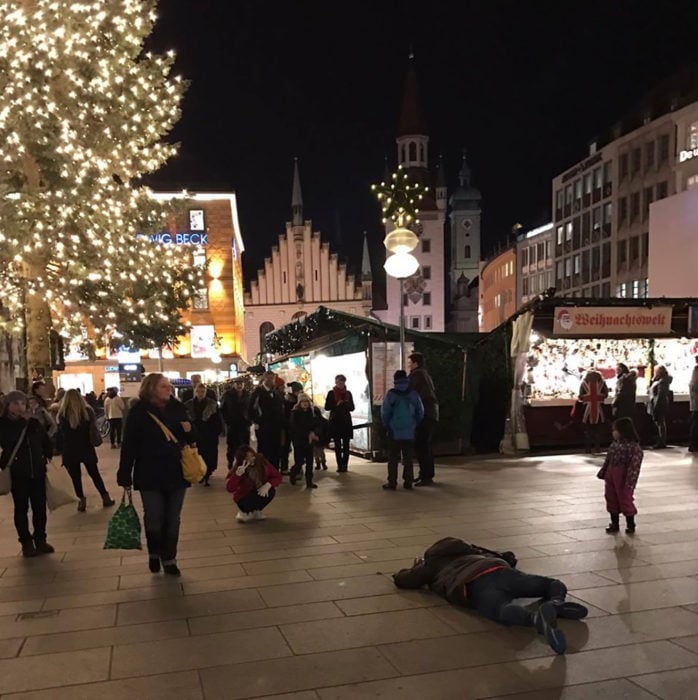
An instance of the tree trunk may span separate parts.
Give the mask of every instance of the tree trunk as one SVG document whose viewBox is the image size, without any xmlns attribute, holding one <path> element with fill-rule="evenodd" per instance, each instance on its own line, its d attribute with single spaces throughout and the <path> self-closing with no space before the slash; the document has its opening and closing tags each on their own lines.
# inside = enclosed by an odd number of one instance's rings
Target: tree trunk
<svg viewBox="0 0 698 700">
<path fill-rule="evenodd" d="M 51 391 L 50 395 L 53 395 L 50 343 L 50 331 L 52 327 L 50 309 L 48 303 L 42 295 L 25 293 L 24 302 L 25 316 L 26 344 L 24 349 L 26 354 L 27 380 L 30 385 L 32 381 L 43 378 L 49 386 Z M 36 279 L 37 275 L 32 265 L 26 264 L 24 272 L 26 279 Z"/>
</svg>

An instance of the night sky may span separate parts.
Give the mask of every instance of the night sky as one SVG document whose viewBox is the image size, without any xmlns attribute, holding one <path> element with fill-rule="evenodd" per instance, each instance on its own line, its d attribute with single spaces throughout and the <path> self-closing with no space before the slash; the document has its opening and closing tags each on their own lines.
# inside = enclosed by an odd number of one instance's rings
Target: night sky
<svg viewBox="0 0 698 700">
<path fill-rule="evenodd" d="M 369 184 L 381 180 L 386 154 L 395 166 L 395 133 L 410 48 L 414 47 L 417 75 L 431 139 L 430 156 L 433 162 L 443 152 L 451 187 L 456 185 L 461 149 L 467 146 L 474 184 L 483 192 L 484 250 L 486 254 L 507 238 L 515 221 L 531 227 L 549 218 L 551 178 L 583 157 L 590 141 L 627 113 L 657 82 L 698 61 L 698 3 L 694 0 L 604 0 L 528 2 L 502 0 L 409 2 L 385 1 L 340 3 L 324 0 L 160 0 L 160 18 L 149 47 L 178 51 L 177 71 L 192 82 L 173 138 L 181 142 L 180 155 L 150 181 L 155 187 L 237 191 L 242 232 L 247 248 L 245 267 L 248 278 L 261 264 L 289 218 L 293 156 L 299 157 L 306 216 L 355 270 L 360 266 L 362 232 L 366 229 L 377 258 L 382 255 L 382 229 Z"/>
</svg>

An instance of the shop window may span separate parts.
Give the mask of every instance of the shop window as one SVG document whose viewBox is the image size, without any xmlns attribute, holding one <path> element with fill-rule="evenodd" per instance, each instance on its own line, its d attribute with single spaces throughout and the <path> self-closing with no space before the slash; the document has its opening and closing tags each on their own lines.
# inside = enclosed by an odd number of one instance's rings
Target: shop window
<svg viewBox="0 0 698 700">
<path fill-rule="evenodd" d="M 430 280 L 431 278 L 431 267 L 429 266 L 424 266 L 422 269 L 422 276 L 424 280 Z"/>
<path fill-rule="evenodd" d="M 430 306 L 431 304 L 431 293 L 429 292 L 424 292 L 423 295 L 423 305 L 426 306 Z"/>
<path fill-rule="evenodd" d="M 619 176 L 621 181 L 627 178 L 628 174 L 628 153 L 624 153 L 620 155 L 619 162 Z"/>
<path fill-rule="evenodd" d="M 265 336 L 270 333 L 275 329 L 274 325 L 268 321 L 261 324 L 259 328 L 260 348 L 260 352 L 265 346 Z"/>
<path fill-rule="evenodd" d="M 420 327 L 420 317 L 416 316 L 418 317 L 412 317 L 411 320 L 411 328 L 413 329 L 417 329 L 417 331 Z"/>
<path fill-rule="evenodd" d="M 662 164 L 669 159 L 670 143 L 670 138 L 669 134 L 662 134 L 659 139 L 659 163 Z"/>
<path fill-rule="evenodd" d="M 640 212 L 640 192 L 633 192 L 630 196 L 630 219 L 631 223 L 637 220 L 639 216 Z"/>
<path fill-rule="evenodd" d="M 656 199 L 662 199 L 668 196 L 668 181 L 664 181 L 657 184 L 657 195 Z"/>
<path fill-rule="evenodd" d="M 208 290 L 205 286 L 195 291 L 193 298 L 193 309 L 199 311 L 209 310 L 209 303 Z"/>
<path fill-rule="evenodd" d="M 424 326 L 425 330 L 430 330 L 432 327 L 432 317 L 430 316 L 425 316 L 424 319 Z"/>
<path fill-rule="evenodd" d="M 631 157 L 631 176 L 635 177 L 634 176 L 640 173 L 641 169 L 641 150 L 639 146 L 633 149 Z"/>
<path fill-rule="evenodd" d="M 464 249 L 464 255 L 466 259 L 469 259 L 471 256 L 471 247 L 470 245 L 466 245 Z"/>
<path fill-rule="evenodd" d="M 422 242 L 422 252 L 425 253 L 430 253 L 431 251 L 430 239 L 423 239 Z"/>
<path fill-rule="evenodd" d="M 648 170 L 654 166 L 655 160 L 655 141 L 651 141 L 645 144 L 645 169 Z"/>
</svg>

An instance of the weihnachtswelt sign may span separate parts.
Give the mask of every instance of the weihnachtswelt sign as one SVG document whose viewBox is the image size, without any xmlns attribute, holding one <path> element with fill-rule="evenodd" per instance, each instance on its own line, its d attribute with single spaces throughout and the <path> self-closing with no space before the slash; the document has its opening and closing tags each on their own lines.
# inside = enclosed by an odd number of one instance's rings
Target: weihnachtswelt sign
<svg viewBox="0 0 698 700">
<path fill-rule="evenodd" d="M 671 332 L 672 307 L 556 307 L 554 317 L 553 334 L 557 336 L 598 336 L 609 335 L 632 336 L 648 336 L 667 334 Z"/>
</svg>

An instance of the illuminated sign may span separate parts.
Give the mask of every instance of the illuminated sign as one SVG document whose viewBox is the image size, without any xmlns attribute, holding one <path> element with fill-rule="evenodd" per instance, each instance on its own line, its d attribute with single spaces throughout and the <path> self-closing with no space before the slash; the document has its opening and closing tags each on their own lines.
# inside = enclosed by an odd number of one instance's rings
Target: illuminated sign
<svg viewBox="0 0 698 700">
<path fill-rule="evenodd" d="M 672 307 L 556 307 L 554 316 L 553 335 L 558 336 L 570 336 L 574 337 L 596 335 L 646 336 L 663 335 L 671 333 Z"/>
<path fill-rule="evenodd" d="M 678 162 L 681 163 L 694 158 L 694 157 L 698 157 L 698 147 L 690 150 L 681 150 L 679 154 Z"/>
<path fill-rule="evenodd" d="M 167 244 L 190 245 L 199 246 L 208 245 L 208 233 L 190 232 L 192 231 L 173 234 L 166 232 L 150 235 L 150 240 L 156 243 Z"/>
</svg>

